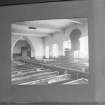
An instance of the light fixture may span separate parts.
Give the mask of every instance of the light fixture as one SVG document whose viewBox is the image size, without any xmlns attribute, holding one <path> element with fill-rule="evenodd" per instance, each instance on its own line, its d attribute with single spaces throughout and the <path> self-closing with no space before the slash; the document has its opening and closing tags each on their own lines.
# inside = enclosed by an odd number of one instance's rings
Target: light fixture
<svg viewBox="0 0 105 105">
<path fill-rule="evenodd" d="M 30 29 L 38 29 L 35 27 L 27 27 Z"/>
</svg>

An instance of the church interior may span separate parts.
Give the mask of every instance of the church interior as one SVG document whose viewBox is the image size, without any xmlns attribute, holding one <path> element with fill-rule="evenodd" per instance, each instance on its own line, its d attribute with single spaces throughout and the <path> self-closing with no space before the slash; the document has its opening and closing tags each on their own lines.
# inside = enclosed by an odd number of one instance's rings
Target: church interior
<svg viewBox="0 0 105 105">
<path fill-rule="evenodd" d="M 56 19 L 40 20 L 36 20 L 19 22 L 15 22 L 11 24 L 11 81 L 12 85 L 75 85 L 88 84 L 89 72 L 89 57 L 88 36 L 88 19 L 86 18 L 75 18 L 71 19 Z"/>
</svg>

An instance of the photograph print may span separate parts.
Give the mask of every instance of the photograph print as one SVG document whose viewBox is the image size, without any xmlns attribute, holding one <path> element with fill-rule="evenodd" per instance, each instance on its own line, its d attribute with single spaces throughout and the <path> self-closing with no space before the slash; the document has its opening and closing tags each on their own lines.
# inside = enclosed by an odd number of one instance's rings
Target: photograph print
<svg viewBox="0 0 105 105">
<path fill-rule="evenodd" d="M 86 18 L 75 18 L 71 19 L 58 19 L 40 20 L 36 20 L 19 22 L 15 22 L 11 24 L 11 84 L 14 85 L 66 85 L 80 85 L 87 84 L 88 86 L 89 68 L 89 55 L 88 34 L 88 19 Z"/>
</svg>

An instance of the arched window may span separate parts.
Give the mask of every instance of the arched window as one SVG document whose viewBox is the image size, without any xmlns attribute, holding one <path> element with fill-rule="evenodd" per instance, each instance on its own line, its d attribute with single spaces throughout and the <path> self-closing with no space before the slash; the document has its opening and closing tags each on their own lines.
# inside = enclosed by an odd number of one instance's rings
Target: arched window
<svg viewBox="0 0 105 105">
<path fill-rule="evenodd" d="M 54 57 L 58 57 L 59 55 L 59 53 L 58 44 L 53 44 L 52 47 L 52 56 Z"/>
<path fill-rule="evenodd" d="M 48 58 L 49 58 L 49 46 L 46 46 L 45 51 L 45 57 Z"/>
<path fill-rule="evenodd" d="M 63 55 L 65 55 L 65 49 L 71 49 L 71 40 L 66 40 L 68 41 L 64 41 L 63 44 Z"/>
<path fill-rule="evenodd" d="M 80 49 L 79 50 L 75 50 L 74 53 L 74 58 L 77 58 L 75 59 L 74 60 L 74 61 L 78 61 L 79 58 L 83 60 L 84 61 L 88 61 L 89 57 L 88 52 L 89 54 L 88 49 L 88 36 L 84 36 L 79 39 L 80 43 Z M 88 64 L 87 62 L 86 64 Z"/>
<path fill-rule="evenodd" d="M 88 59 L 89 55 L 87 54 L 89 53 L 88 50 L 88 36 L 83 36 L 85 37 L 82 37 L 78 40 L 80 40 L 80 46 L 79 57 L 82 58 Z"/>
</svg>

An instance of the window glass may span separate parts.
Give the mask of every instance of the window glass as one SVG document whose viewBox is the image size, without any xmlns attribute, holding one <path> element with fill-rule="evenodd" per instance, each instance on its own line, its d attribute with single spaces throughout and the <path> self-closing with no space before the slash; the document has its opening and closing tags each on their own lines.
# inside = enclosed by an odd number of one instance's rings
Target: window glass
<svg viewBox="0 0 105 105">
<path fill-rule="evenodd" d="M 65 55 L 65 50 L 66 48 L 71 49 L 71 41 L 69 40 L 65 41 L 63 43 L 63 55 Z"/>
<path fill-rule="evenodd" d="M 57 44 L 53 44 L 52 47 L 53 57 L 58 57 L 59 53 L 58 49 L 58 45 Z"/>
<path fill-rule="evenodd" d="M 45 50 L 45 54 L 46 58 L 49 58 L 49 46 L 46 46 Z"/>
</svg>

